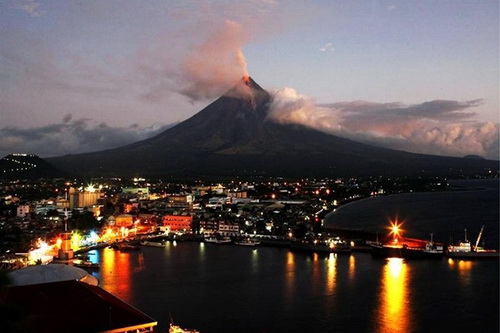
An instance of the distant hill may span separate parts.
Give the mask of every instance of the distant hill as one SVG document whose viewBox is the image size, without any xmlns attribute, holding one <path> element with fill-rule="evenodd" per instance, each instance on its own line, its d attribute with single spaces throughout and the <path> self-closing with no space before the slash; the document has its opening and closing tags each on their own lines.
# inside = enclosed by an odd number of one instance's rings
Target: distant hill
<svg viewBox="0 0 500 333">
<path fill-rule="evenodd" d="M 55 178 L 67 176 L 67 173 L 59 169 L 37 156 L 30 154 L 11 154 L 0 159 L 0 179 L 27 179 L 50 178 Z"/>
<path fill-rule="evenodd" d="M 70 173 L 86 176 L 177 176 L 240 176 L 257 175 L 299 177 L 362 175 L 436 175 L 485 174 L 489 169 L 498 170 L 498 161 L 480 160 L 417 154 L 377 147 L 342 138 L 300 125 L 280 124 L 266 118 L 272 97 L 249 77 L 245 77 L 224 95 L 190 118 L 152 138 L 114 149 L 97 152 L 49 158 L 49 162 Z"/>
<path fill-rule="evenodd" d="M 481 160 L 485 160 L 485 158 L 478 155 L 468 155 L 464 156 L 464 158 L 469 159 Z"/>
</svg>

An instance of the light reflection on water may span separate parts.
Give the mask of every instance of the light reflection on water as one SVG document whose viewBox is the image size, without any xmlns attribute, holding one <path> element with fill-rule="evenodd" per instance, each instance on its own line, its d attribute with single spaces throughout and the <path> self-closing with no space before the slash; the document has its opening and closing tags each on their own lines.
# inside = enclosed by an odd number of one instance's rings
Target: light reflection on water
<svg viewBox="0 0 500 333">
<path fill-rule="evenodd" d="M 471 276 L 473 265 L 473 261 L 467 260 L 463 260 L 453 259 L 449 258 L 447 261 L 449 268 L 458 272 L 459 280 L 462 285 L 466 286 L 471 284 Z"/>
<path fill-rule="evenodd" d="M 314 294 L 316 294 L 322 290 L 323 286 L 321 282 L 322 280 L 322 271 L 320 267 L 320 266 L 323 267 L 323 263 L 319 261 L 319 257 L 317 253 L 313 253 L 312 260 L 311 265 L 312 263 L 311 280 L 311 289 Z"/>
<path fill-rule="evenodd" d="M 408 288 L 410 277 L 408 264 L 401 258 L 388 258 L 383 269 L 381 284 L 381 289 L 380 304 L 378 314 L 380 322 L 379 332 L 409 332 L 411 327 L 410 318 L 411 304 L 409 301 L 409 295 Z"/>
<path fill-rule="evenodd" d="M 487 281 L 492 274 L 491 263 L 460 261 L 405 261 L 401 259 L 373 260 L 370 254 L 363 253 L 318 255 L 292 252 L 284 249 L 262 248 L 252 249 L 227 246 L 212 246 L 201 243 L 167 242 L 165 249 L 145 248 L 140 252 L 121 253 L 111 249 L 101 249 L 96 257 L 101 263 L 100 274 L 101 287 L 130 303 L 159 321 L 163 320 L 165 309 L 173 310 L 181 323 L 205 331 L 228 332 L 231 325 L 239 325 L 240 332 L 275 331 L 298 332 L 306 317 L 309 332 L 327 332 L 334 326 L 338 332 L 411 332 L 424 331 L 429 328 L 428 322 L 448 323 L 456 317 L 452 309 L 457 306 L 471 308 L 477 298 L 488 302 L 490 309 L 494 303 L 480 292 L 479 276 Z M 443 290 L 453 291 L 460 288 L 460 292 L 446 292 L 446 297 L 435 300 L 437 293 Z M 214 319 L 222 312 L 232 316 L 221 323 Z M 487 290 L 488 294 L 498 290 L 498 283 Z M 436 315 L 436 306 L 440 309 Z M 489 325 L 495 328 L 495 323 Z"/>
<path fill-rule="evenodd" d="M 106 248 L 102 250 L 102 257 L 100 273 L 101 275 L 101 287 L 121 298 L 125 299 L 129 299 L 130 287 L 130 274 L 132 273 L 130 270 L 130 260 L 129 260 L 123 256 L 119 257 L 122 253 L 110 248 Z"/>
<path fill-rule="evenodd" d="M 327 263 L 327 273 L 326 294 L 329 295 L 333 295 L 335 289 L 336 275 L 337 254 L 331 253 L 328 258 Z"/>
<path fill-rule="evenodd" d="M 100 286 L 104 289 L 124 300 L 129 301 L 132 299 L 131 288 L 133 281 L 132 275 L 144 270 L 146 267 L 144 259 L 144 254 L 141 252 L 124 252 L 108 248 L 101 250 L 100 271 L 97 277 L 100 281 Z"/>
<path fill-rule="evenodd" d="M 355 256 L 351 254 L 349 257 L 349 271 L 348 269 L 349 275 L 349 280 L 351 283 L 354 282 L 355 278 L 355 274 L 356 262 Z"/>
<path fill-rule="evenodd" d="M 295 256 L 293 252 L 289 251 L 286 256 L 285 279 L 285 290 L 284 294 L 285 298 L 285 305 L 289 305 L 293 304 L 295 293 L 296 293 L 295 288 L 296 269 L 295 266 Z"/>
<path fill-rule="evenodd" d="M 257 275 L 259 270 L 259 253 L 257 249 L 252 249 L 251 263 L 252 267 L 252 275 Z"/>
</svg>

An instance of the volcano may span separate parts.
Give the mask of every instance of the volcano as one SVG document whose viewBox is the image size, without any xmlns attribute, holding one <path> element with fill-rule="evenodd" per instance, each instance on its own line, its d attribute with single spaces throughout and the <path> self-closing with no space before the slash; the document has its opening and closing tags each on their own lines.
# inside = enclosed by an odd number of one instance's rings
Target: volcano
<svg viewBox="0 0 500 333">
<path fill-rule="evenodd" d="M 342 138 L 300 125 L 277 123 L 267 117 L 272 97 L 250 77 L 243 77 L 232 89 L 190 118 L 152 138 L 110 150 L 74 155 L 68 155 L 47 159 L 50 163 L 74 175 L 87 176 L 144 176 L 153 177 L 176 176 L 180 177 L 241 176 L 259 175 L 293 177 L 312 177 L 362 175 L 449 175 L 485 173 L 489 170 L 498 170 L 498 161 L 478 160 L 417 154 L 377 147 Z"/>
</svg>

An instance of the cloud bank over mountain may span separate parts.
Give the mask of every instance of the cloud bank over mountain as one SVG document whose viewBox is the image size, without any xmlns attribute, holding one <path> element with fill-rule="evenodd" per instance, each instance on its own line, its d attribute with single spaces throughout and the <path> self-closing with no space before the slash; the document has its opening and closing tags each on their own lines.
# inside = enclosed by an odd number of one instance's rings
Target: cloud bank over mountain
<svg viewBox="0 0 500 333">
<path fill-rule="evenodd" d="M 46 157 L 80 153 L 104 150 L 124 145 L 145 139 L 153 136 L 173 126 L 173 124 L 144 127 L 134 124 L 128 127 L 114 127 L 104 123 L 97 123 L 89 119 L 81 118 L 77 119 L 73 119 L 72 115 L 68 113 L 61 122 L 41 127 L 24 129 L 21 128 L 9 127 L 0 128 L 0 154 L 2 157 L 11 153 L 29 153 L 36 154 L 42 157 Z"/>
<path fill-rule="evenodd" d="M 328 104 L 316 104 L 313 98 L 299 94 L 293 88 L 283 88 L 273 92 L 273 100 L 269 117 L 281 123 L 298 123 L 336 135 L 371 144 L 388 148 L 428 154 L 454 156 L 477 155 L 490 159 L 499 159 L 499 124 L 491 122 L 479 122 L 474 120 L 476 113 L 469 110 L 481 104 L 482 100 L 462 101 L 440 100 L 430 101 L 412 105 L 407 105 L 400 103 L 376 103 L 364 101 L 341 102 Z"/>
</svg>

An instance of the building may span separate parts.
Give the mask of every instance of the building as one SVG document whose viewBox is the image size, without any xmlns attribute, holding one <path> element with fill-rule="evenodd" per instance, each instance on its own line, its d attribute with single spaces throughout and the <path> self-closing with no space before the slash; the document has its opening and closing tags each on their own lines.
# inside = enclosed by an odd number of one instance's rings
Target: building
<svg viewBox="0 0 500 333">
<path fill-rule="evenodd" d="M 40 205 L 36 205 L 35 209 L 35 213 L 38 215 L 47 215 L 48 212 L 57 210 L 57 206 L 52 204 L 44 204 Z"/>
<path fill-rule="evenodd" d="M 134 220 L 133 221 L 133 216 L 128 214 L 122 214 L 115 217 L 115 226 L 119 227 L 123 227 L 127 228 L 133 226 Z"/>
<path fill-rule="evenodd" d="M 58 210 L 70 209 L 70 205 L 69 200 L 63 198 L 60 198 L 56 199 L 56 206 Z"/>
<path fill-rule="evenodd" d="M 135 188 L 137 187 L 132 188 L 132 187 L 129 188 L 125 187 L 127 188 L 122 188 L 122 194 L 127 197 L 132 197 L 137 198 L 140 200 L 144 200 L 149 199 L 149 188 L 147 187 Z"/>
<path fill-rule="evenodd" d="M 30 212 L 30 206 L 28 205 L 19 205 L 17 208 L 17 217 L 26 217 Z"/>
<path fill-rule="evenodd" d="M 235 223 L 223 222 L 219 222 L 218 227 L 218 232 L 224 234 L 238 234 L 240 229 L 239 224 Z"/>
<path fill-rule="evenodd" d="M 139 203 L 135 202 L 133 203 L 125 203 L 123 206 L 123 211 L 125 214 L 133 212 L 138 212 L 139 208 Z"/>
<path fill-rule="evenodd" d="M 91 186 L 89 186 L 83 190 L 80 190 L 70 186 L 69 193 L 69 208 L 71 209 L 88 207 L 97 204 L 98 200 L 100 199 L 101 195 L 100 191 L 97 189 L 95 189 Z"/>
<path fill-rule="evenodd" d="M 241 191 L 230 191 L 228 194 L 229 197 L 234 198 L 247 198 L 247 191 L 243 191 L 239 190 Z"/>
<path fill-rule="evenodd" d="M 219 228 L 219 221 L 211 220 L 203 220 L 199 222 L 199 229 L 201 233 L 204 233 L 209 234 L 217 232 Z"/>
<path fill-rule="evenodd" d="M 183 231 L 191 231 L 192 225 L 192 220 L 193 220 L 192 216 L 186 215 L 165 215 L 163 218 L 163 226 L 169 229 L 171 233 L 172 232 Z"/>
<path fill-rule="evenodd" d="M 169 208 L 179 209 L 190 210 L 193 208 L 193 196 L 191 195 L 172 195 L 167 197 L 167 200 L 166 207 Z"/>
<path fill-rule="evenodd" d="M 227 198 L 228 197 L 211 197 L 208 202 L 205 206 L 208 208 L 219 209 L 217 208 L 221 209 L 226 202 Z"/>
<path fill-rule="evenodd" d="M 101 216 L 102 211 L 104 207 L 103 205 L 93 205 L 89 207 L 88 206 L 88 211 L 93 213 L 94 218 L 95 217 L 97 217 Z"/>
</svg>

